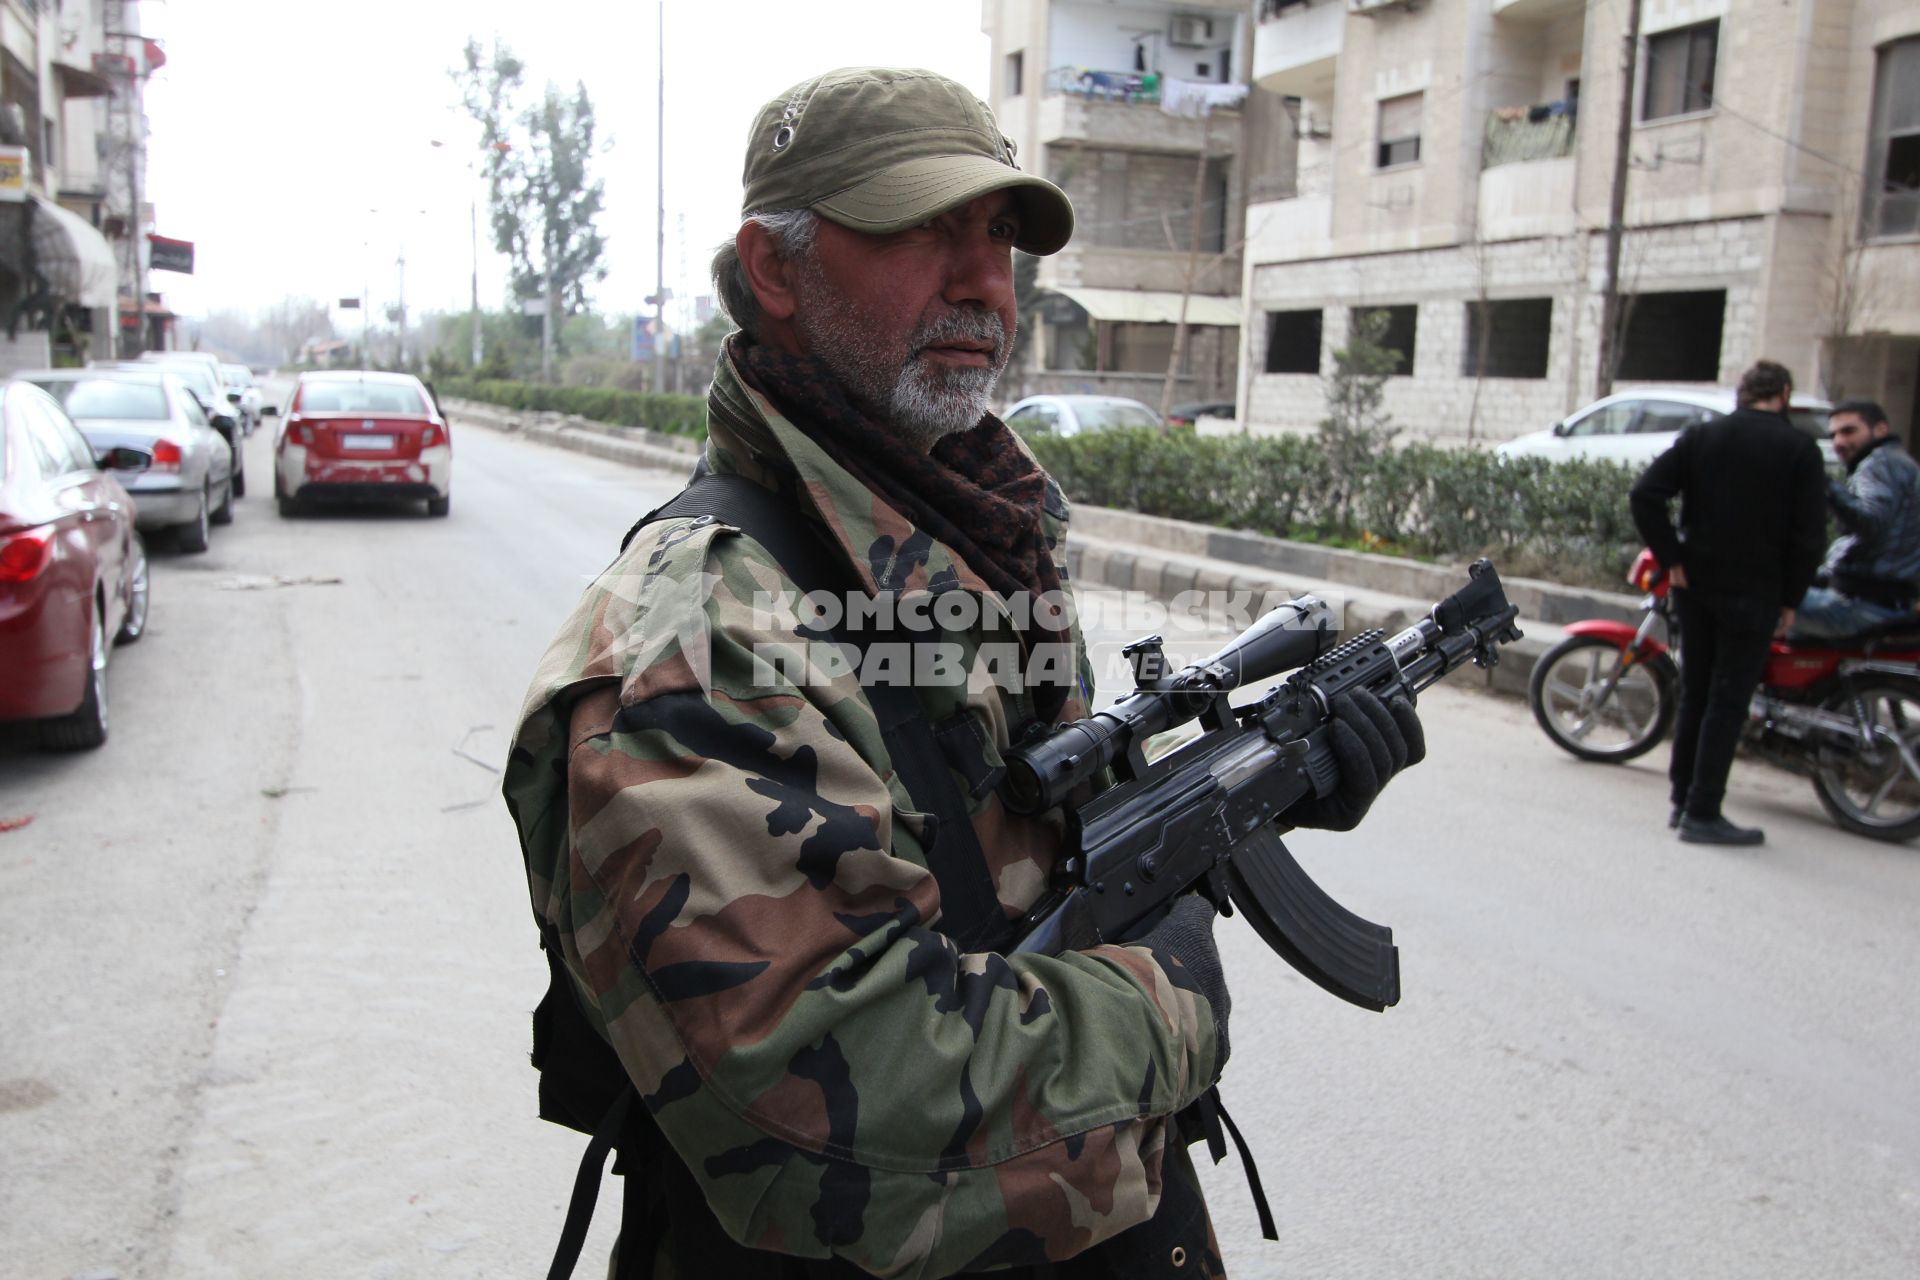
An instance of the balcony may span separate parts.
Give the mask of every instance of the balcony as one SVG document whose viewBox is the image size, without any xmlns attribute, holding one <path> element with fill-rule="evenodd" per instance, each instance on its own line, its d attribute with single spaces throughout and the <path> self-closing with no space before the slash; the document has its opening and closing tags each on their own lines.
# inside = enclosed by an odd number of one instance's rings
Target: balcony
<svg viewBox="0 0 1920 1280">
<path fill-rule="evenodd" d="M 1104 148 L 1135 149 L 1198 153 L 1207 130 L 1206 120 L 1166 114 L 1160 108 L 1159 77 L 1151 73 L 1060 67 L 1046 74 L 1037 122 L 1038 144 L 1065 143 Z M 1216 155 L 1232 154 L 1239 130 L 1222 122 L 1212 129 L 1209 152 Z M 1237 121 L 1239 107 L 1219 107 L 1213 114 Z"/>
<path fill-rule="evenodd" d="M 1478 195 L 1478 223 L 1481 237 L 1489 242 L 1570 235 L 1575 229 L 1574 192 L 1575 161 L 1569 155 L 1513 162 L 1485 169 L 1480 176 Z"/>
<path fill-rule="evenodd" d="M 1576 116 L 1563 102 L 1545 106 L 1499 108 L 1488 115 L 1483 143 L 1482 168 L 1489 169 L 1509 164 L 1561 158 L 1573 154 L 1576 130 Z"/>
<path fill-rule="evenodd" d="M 1494 17 L 1504 20 L 1530 23 L 1548 22 L 1584 8 L 1584 0 L 1493 0 L 1491 11 Z"/>
<path fill-rule="evenodd" d="M 1253 80 L 1260 88 L 1283 95 L 1302 97 L 1324 97 L 1333 80 L 1336 61 L 1342 49 L 1347 10 L 1344 0 L 1261 0 L 1253 57 Z"/>
</svg>

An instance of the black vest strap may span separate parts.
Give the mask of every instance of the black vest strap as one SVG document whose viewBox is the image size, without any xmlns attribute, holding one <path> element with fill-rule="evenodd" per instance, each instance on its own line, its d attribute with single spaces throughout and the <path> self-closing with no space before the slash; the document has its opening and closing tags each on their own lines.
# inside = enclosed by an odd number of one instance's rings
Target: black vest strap
<svg viewBox="0 0 1920 1280">
<path fill-rule="evenodd" d="M 949 757 L 909 685 L 881 682 L 863 685 L 894 766 L 914 803 L 931 816 L 925 826 L 925 852 L 942 896 L 942 932 L 966 951 L 996 950 L 1012 944 L 1014 927 L 999 904 L 998 893 L 973 827 L 967 799 L 949 766 Z M 673 517 L 706 517 L 738 527 L 772 555 L 801 593 L 861 591 L 851 569 L 824 540 L 819 528 L 783 497 L 736 473 L 711 473 L 692 482 L 681 493 L 634 525 L 622 543 L 623 550 L 644 525 Z M 909 640 L 910 634 L 897 631 L 849 631 L 835 630 L 834 637 L 861 654 L 872 644 Z M 960 740 L 953 720 L 941 727 L 950 740 Z"/>
</svg>

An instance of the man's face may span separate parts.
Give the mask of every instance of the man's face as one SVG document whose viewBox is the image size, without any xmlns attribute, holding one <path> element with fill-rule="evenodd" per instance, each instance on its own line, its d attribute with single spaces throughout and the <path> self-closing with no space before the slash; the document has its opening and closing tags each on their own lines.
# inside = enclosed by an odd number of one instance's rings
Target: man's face
<svg viewBox="0 0 1920 1280">
<path fill-rule="evenodd" d="M 798 264 L 794 323 L 806 351 L 824 361 L 859 405 L 902 432 L 917 447 L 930 450 L 943 436 L 972 428 L 987 410 L 991 391 L 1010 355 L 1016 322 L 1011 253 L 1018 229 L 1011 195 L 992 193 L 908 230 L 883 236 L 864 235 L 822 218 L 812 254 Z"/>
<path fill-rule="evenodd" d="M 1857 413 L 1847 412 L 1834 415 L 1829 422 L 1830 435 L 1835 452 L 1842 462 L 1849 464 L 1871 443 L 1877 432 Z"/>
</svg>

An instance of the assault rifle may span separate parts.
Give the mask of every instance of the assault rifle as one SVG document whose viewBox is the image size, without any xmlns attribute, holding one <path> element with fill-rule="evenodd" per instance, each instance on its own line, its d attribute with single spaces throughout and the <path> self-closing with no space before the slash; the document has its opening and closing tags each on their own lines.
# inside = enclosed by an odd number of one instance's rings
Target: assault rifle
<svg viewBox="0 0 1920 1280">
<path fill-rule="evenodd" d="M 1357 1005 L 1379 1011 L 1399 1000 L 1398 957 L 1390 929 L 1352 914 L 1316 885 L 1286 850 L 1276 826 L 1298 800 L 1330 793 L 1339 775 L 1327 729 L 1334 699 L 1353 689 L 1411 698 L 1466 662 L 1489 668 L 1498 660 L 1498 646 L 1521 637 L 1493 564 L 1473 563 L 1466 587 L 1434 606 L 1427 618 L 1391 637 L 1370 630 L 1332 648 L 1331 612 L 1319 598 L 1304 595 L 1277 607 L 1213 656 L 1174 672 L 1156 635 L 1127 646 L 1139 690 L 1108 709 L 1030 740 L 1009 753 L 1004 799 L 1015 812 L 1035 813 L 1066 804 L 1070 853 L 1060 864 L 1055 883 L 1027 915 L 1017 952 L 1059 953 L 1132 938 L 1180 893 L 1198 889 L 1226 913 L 1236 906 L 1273 950 L 1320 986 Z M 1149 737 L 1197 717 L 1202 733 L 1150 765 L 1143 752 Z M 1080 806 L 1065 803 L 1075 788 L 1111 765 L 1121 781 Z M 1236 710 L 1228 694 L 1298 667 L 1294 674 L 1256 702 Z"/>
</svg>

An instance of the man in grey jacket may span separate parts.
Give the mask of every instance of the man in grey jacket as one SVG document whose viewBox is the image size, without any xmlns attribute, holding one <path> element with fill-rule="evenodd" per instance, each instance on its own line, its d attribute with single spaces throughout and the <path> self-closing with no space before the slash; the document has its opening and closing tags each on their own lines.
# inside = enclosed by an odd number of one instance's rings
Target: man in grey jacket
<svg viewBox="0 0 1920 1280">
<path fill-rule="evenodd" d="M 1849 471 L 1845 483 L 1829 482 L 1828 504 L 1843 531 L 1830 547 L 1817 585 L 1809 588 L 1798 608 L 1793 631 L 1795 637 L 1830 638 L 1854 635 L 1880 624 L 1904 618 L 1917 622 L 1913 610 L 1920 591 L 1920 467 L 1892 434 L 1883 408 L 1872 401 L 1848 400 L 1830 413 L 1830 431 L 1834 449 Z"/>
</svg>

